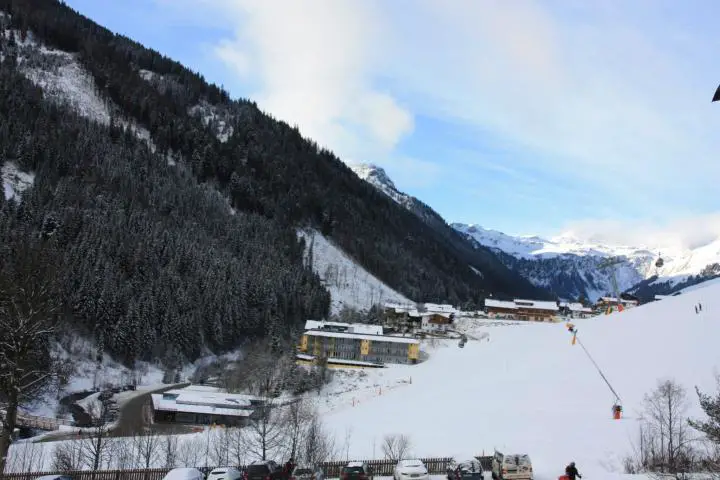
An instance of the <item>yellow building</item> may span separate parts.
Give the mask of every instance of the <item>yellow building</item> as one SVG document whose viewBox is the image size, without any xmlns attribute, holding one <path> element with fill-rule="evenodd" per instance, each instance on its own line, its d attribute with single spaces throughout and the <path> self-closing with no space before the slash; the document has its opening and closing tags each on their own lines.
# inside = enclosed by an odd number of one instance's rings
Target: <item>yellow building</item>
<svg viewBox="0 0 720 480">
<path fill-rule="evenodd" d="M 398 363 L 409 364 L 417 363 L 419 356 L 419 340 L 413 338 L 318 330 L 308 330 L 302 335 L 298 349 L 299 353 L 317 358 L 321 357 L 340 362 L 365 362 L 369 364 Z"/>
</svg>

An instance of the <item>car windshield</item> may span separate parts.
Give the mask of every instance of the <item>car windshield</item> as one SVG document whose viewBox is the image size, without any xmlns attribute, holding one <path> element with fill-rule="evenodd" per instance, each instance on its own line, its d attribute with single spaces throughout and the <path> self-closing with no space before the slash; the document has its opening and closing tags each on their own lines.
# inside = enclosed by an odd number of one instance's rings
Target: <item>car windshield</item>
<svg viewBox="0 0 720 480">
<path fill-rule="evenodd" d="M 262 465 L 250 465 L 248 468 L 248 473 L 254 475 L 261 474 L 265 475 L 264 474 L 268 472 L 268 466 L 264 464 L 260 464 Z"/>
<path fill-rule="evenodd" d="M 228 473 L 224 470 L 215 470 L 210 473 L 213 475 L 222 475 Z"/>
<path fill-rule="evenodd" d="M 296 470 L 295 469 L 295 474 L 298 475 L 306 475 L 311 474 L 313 473 L 311 469 L 307 468 L 301 468 Z"/>
<path fill-rule="evenodd" d="M 363 470 L 362 466 L 347 466 L 343 468 L 344 473 L 363 473 Z"/>
</svg>

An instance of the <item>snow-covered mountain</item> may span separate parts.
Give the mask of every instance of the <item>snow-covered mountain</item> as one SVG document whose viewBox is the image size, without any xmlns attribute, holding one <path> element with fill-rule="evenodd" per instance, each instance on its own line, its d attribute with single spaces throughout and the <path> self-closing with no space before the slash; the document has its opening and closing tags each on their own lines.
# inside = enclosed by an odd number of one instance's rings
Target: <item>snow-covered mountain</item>
<svg viewBox="0 0 720 480">
<path fill-rule="evenodd" d="M 359 177 L 372 185 L 377 189 L 399 204 L 414 213 L 430 225 L 436 227 L 446 227 L 447 223 L 441 216 L 425 203 L 415 197 L 399 191 L 393 182 L 382 167 L 369 163 L 353 163 L 348 165 Z"/>
<path fill-rule="evenodd" d="M 656 293 L 669 293 L 720 273 L 720 239 L 695 248 L 667 247 L 655 250 L 642 246 L 609 245 L 579 239 L 570 233 L 547 239 L 536 236 L 512 236 L 476 225 L 454 223 L 453 227 L 471 239 L 494 250 L 503 261 L 537 285 L 545 287 L 565 298 L 576 298 L 582 296 L 592 300 L 599 296 L 613 291 L 609 270 L 602 269 L 601 265 L 612 257 L 618 257 L 624 261 L 615 267 L 619 290 L 624 291 L 630 290 L 645 298 Z M 663 258 L 663 266 L 656 267 L 657 258 Z"/>
<path fill-rule="evenodd" d="M 506 265 L 539 287 L 546 289 L 563 299 L 577 299 L 581 297 L 594 301 L 599 297 L 614 291 L 611 270 L 601 267 L 609 258 L 618 257 L 623 261 L 614 267 L 619 290 L 632 292 L 644 299 L 652 298 L 656 293 L 669 294 L 720 274 L 720 238 L 701 246 L 691 248 L 671 246 L 653 250 L 645 246 L 611 245 L 581 239 L 569 232 L 548 239 L 537 236 L 512 236 L 476 225 L 453 223 L 452 227 L 473 245 L 487 247 Z M 446 225 L 445 220 L 430 207 L 416 198 L 398 190 L 394 183 L 383 169 L 377 165 L 357 163 L 349 166 L 356 174 L 393 200 L 422 218 L 432 226 Z M 661 256 L 664 262 L 661 268 L 655 267 L 656 262 Z"/>
</svg>

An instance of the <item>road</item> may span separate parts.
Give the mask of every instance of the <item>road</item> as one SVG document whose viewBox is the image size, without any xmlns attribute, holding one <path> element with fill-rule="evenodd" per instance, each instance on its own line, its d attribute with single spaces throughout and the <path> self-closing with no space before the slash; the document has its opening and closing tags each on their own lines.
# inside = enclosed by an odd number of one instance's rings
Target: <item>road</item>
<svg viewBox="0 0 720 480">
<path fill-rule="evenodd" d="M 141 391 L 135 391 L 121 392 L 118 399 L 119 409 L 119 418 L 117 422 L 117 427 L 107 432 L 111 436 L 130 436 L 142 432 L 144 428 L 152 424 L 152 414 L 151 399 L 150 395 L 154 393 L 162 393 L 169 390 L 188 386 L 191 383 L 180 383 L 182 384 L 163 385 L 162 387 Z M 49 442 L 76 439 L 80 437 L 76 430 L 70 431 L 55 431 L 44 434 L 38 441 L 43 442 Z M 165 431 L 165 426 L 158 425 L 153 427 Z M 123 400 L 122 396 L 127 396 L 127 400 Z M 179 433 L 177 427 L 172 430 Z"/>
</svg>

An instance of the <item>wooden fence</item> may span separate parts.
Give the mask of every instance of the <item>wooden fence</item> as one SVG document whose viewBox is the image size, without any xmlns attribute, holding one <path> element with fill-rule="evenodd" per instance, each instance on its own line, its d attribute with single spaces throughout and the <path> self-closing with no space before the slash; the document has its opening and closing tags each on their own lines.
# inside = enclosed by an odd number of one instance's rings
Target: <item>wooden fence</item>
<svg viewBox="0 0 720 480">
<path fill-rule="evenodd" d="M 157 468 L 153 469 L 113 470 L 101 470 L 95 471 L 87 470 L 60 472 L 56 471 L 17 473 L 7 473 L 0 476 L 1 480 L 33 480 L 45 475 L 56 475 L 61 474 L 70 476 L 74 480 L 161 480 L 171 470 L 168 468 Z M 445 474 L 448 466 L 453 459 L 449 457 L 429 458 L 421 459 L 428 469 L 430 474 Z M 396 461 L 384 460 L 364 460 L 373 470 L 375 476 L 392 476 Z M 338 478 L 342 467 L 346 465 L 348 461 L 331 461 L 320 464 L 326 478 Z M 198 469 L 206 474 L 216 467 L 198 467 Z M 243 471 L 244 466 L 238 468 Z"/>
</svg>

